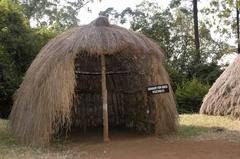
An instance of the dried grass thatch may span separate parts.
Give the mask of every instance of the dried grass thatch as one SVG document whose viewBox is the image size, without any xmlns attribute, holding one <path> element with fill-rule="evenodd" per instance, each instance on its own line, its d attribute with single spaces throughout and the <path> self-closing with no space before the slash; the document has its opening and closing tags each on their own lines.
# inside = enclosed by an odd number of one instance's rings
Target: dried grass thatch
<svg viewBox="0 0 240 159">
<path fill-rule="evenodd" d="M 200 111 L 201 114 L 216 115 L 226 116 L 228 115 L 232 116 L 236 118 L 240 118 L 240 55 L 238 55 L 238 56 L 232 64 L 226 68 L 226 69 L 222 74 L 216 81 L 210 89 L 208 93 L 205 97 L 202 105 Z"/>
<path fill-rule="evenodd" d="M 143 35 L 136 33 L 114 25 L 110 25 L 106 18 L 100 17 L 88 25 L 73 28 L 56 37 L 52 40 L 42 49 L 33 62 L 28 70 L 20 87 L 15 94 L 13 108 L 10 117 L 11 126 L 14 134 L 20 143 L 35 145 L 43 145 L 48 143 L 54 134 L 62 128 L 70 127 L 74 124 L 82 126 L 82 117 L 91 118 L 90 114 L 84 114 L 82 108 L 86 109 L 90 112 L 94 111 L 99 112 L 101 105 L 99 94 L 93 95 L 99 92 L 99 88 L 95 84 L 101 83 L 97 76 L 100 68 L 98 59 L 99 55 L 105 55 L 107 62 L 107 70 L 111 69 L 107 77 L 110 82 L 108 88 L 119 91 L 116 94 L 109 92 L 110 98 L 110 119 L 120 115 L 114 113 L 116 108 L 118 112 L 123 110 L 113 106 L 124 106 L 125 113 L 130 111 L 130 116 L 134 116 L 136 119 L 129 119 L 127 125 L 132 125 L 136 120 L 135 128 L 140 129 L 145 126 L 154 125 L 153 131 L 157 134 L 162 134 L 175 131 L 177 115 L 175 102 L 172 90 L 168 93 L 159 95 L 149 96 L 146 95 L 146 86 L 165 83 L 170 84 L 168 75 L 162 64 L 162 60 L 163 56 L 158 46 Z M 129 70 L 137 74 L 136 76 L 132 75 L 132 80 L 127 80 L 131 73 L 123 76 L 117 75 L 111 75 L 111 72 L 124 70 Z M 76 92 L 76 88 L 86 88 L 90 90 L 94 90 L 97 92 L 85 92 L 84 96 L 79 97 Z M 143 105 L 142 109 L 140 114 L 135 113 L 136 109 L 129 111 L 134 106 L 127 103 L 133 101 L 137 105 Z M 135 85 L 138 90 L 130 89 L 125 89 L 124 85 L 129 82 L 131 85 Z M 94 126 L 98 125 L 98 120 L 101 116 L 90 122 L 87 126 Z M 149 113 L 152 115 L 146 115 L 146 108 L 151 107 L 154 111 Z M 76 73 L 80 67 L 81 74 L 78 78 Z M 89 75 L 88 72 L 95 72 L 96 76 Z M 119 124 L 120 117 L 115 121 Z M 135 94 L 134 99 L 131 95 Z M 122 100 L 126 102 L 122 104 Z M 137 116 L 142 115 L 143 117 Z"/>
</svg>

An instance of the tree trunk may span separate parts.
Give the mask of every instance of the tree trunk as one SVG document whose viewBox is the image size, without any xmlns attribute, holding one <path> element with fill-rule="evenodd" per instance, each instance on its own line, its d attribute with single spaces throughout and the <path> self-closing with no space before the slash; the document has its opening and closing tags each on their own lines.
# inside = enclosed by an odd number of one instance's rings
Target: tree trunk
<svg viewBox="0 0 240 159">
<path fill-rule="evenodd" d="M 240 31 L 239 31 L 239 9 L 238 9 L 238 3 L 237 3 L 237 5 L 236 5 L 236 10 L 237 12 L 236 13 L 237 14 L 237 43 L 238 43 L 238 49 L 237 49 L 237 53 L 240 54 L 240 41 L 239 40 L 240 40 Z M 237 1 L 238 2 L 238 1 Z"/>
<path fill-rule="evenodd" d="M 108 142 L 109 140 L 109 135 L 108 130 L 109 132 L 108 125 L 108 112 L 107 95 L 106 78 L 106 68 L 105 59 L 104 55 L 101 55 L 101 72 L 102 76 L 101 74 L 102 81 L 101 79 L 102 89 L 102 95 L 103 117 L 103 134 L 104 142 Z"/>
<path fill-rule="evenodd" d="M 198 3 L 197 0 L 193 0 L 193 13 L 194 25 L 194 29 L 195 41 L 196 55 L 195 60 L 196 64 L 199 64 L 201 62 L 200 47 L 199 33 L 198 26 L 198 5 L 197 7 Z"/>
</svg>

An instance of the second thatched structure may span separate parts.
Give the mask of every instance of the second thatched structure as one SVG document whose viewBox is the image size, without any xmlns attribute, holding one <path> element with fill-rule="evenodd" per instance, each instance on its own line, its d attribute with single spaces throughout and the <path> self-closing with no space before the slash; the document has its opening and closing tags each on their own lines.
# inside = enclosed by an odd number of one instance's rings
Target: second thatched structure
<svg viewBox="0 0 240 159">
<path fill-rule="evenodd" d="M 232 116 L 236 118 L 240 118 L 240 55 L 238 55 L 238 56 L 232 64 L 228 66 L 224 72 L 222 74 L 216 81 L 210 89 L 208 93 L 205 97 L 202 105 L 200 111 L 201 114 L 213 115 L 228 116 Z"/>
</svg>

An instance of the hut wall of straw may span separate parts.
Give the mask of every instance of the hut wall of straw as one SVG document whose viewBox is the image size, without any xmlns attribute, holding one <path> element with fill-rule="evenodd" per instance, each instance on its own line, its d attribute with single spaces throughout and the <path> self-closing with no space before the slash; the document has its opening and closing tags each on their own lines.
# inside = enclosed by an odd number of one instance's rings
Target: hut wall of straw
<svg viewBox="0 0 240 159">
<path fill-rule="evenodd" d="M 168 75 L 162 64 L 163 55 L 158 46 L 145 36 L 108 23 L 105 18 L 99 18 L 88 25 L 73 28 L 67 31 L 50 41 L 40 52 L 30 66 L 20 87 L 16 92 L 14 96 L 14 103 L 10 118 L 11 128 L 18 141 L 21 143 L 33 145 L 47 145 L 55 133 L 59 132 L 60 129 L 77 125 L 81 127 L 88 126 L 100 125 L 102 121 L 101 117 L 100 94 L 100 77 L 90 77 L 86 72 L 100 72 L 99 59 L 100 55 L 105 55 L 107 62 L 107 69 L 110 74 L 107 77 L 107 86 L 109 90 L 109 111 L 110 125 L 123 125 L 146 131 L 152 131 L 159 135 L 176 131 L 177 117 L 176 106 L 172 90 L 168 93 L 151 96 L 146 96 L 146 87 L 158 84 L 170 84 Z M 122 72 L 127 72 L 127 74 L 121 74 L 111 75 L 111 72 Z M 89 112 L 94 112 L 92 121 Z M 150 109 L 149 113 L 145 112 Z"/>
<path fill-rule="evenodd" d="M 232 116 L 236 118 L 240 118 L 240 66 L 240 57 L 238 54 L 238 56 L 232 64 L 228 66 L 224 72 L 222 74 L 216 81 L 210 89 L 208 93 L 205 97 L 202 105 L 200 111 L 201 114 L 216 115 L 226 116 L 228 115 Z"/>
</svg>

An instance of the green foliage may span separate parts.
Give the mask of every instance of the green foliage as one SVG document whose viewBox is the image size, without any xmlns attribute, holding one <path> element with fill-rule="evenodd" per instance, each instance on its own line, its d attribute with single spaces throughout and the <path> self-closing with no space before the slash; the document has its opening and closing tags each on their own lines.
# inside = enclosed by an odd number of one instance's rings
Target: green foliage
<svg viewBox="0 0 240 159">
<path fill-rule="evenodd" d="M 237 28 L 236 15 L 236 7 L 240 8 L 240 1 L 226 0 L 211 0 L 209 6 L 205 7 L 201 10 L 202 16 L 203 14 L 203 19 L 210 28 L 211 26 L 214 30 L 215 34 L 217 34 L 222 37 L 220 38 L 224 38 L 227 40 L 235 37 L 236 32 Z"/>
<path fill-rule="evenodd" d="M 211 84 L 218 78 L 222 71 L 216 63 L 221 58 L 225 51 L 229 47 L 225 42 L 218 40 L 214 40 L 211 35 L 210 28 L 201 20 L 199 24 L 199 30 L 201 46 L 201 63 L 196 65 L 195 61 L 196 55 L 194 43 L 193 22 L 193 18 L 192 11 L 188 8 L 181 5 L 176 0 L 171 7 L 164 10 L 159 7 L 158 4 L 145 1 L 138 6 L 134 12 L 139 14 L 133 14 L 131 24 L 131 28 L 134 30 L 140 31 L 157 42 L 165 52 L 166 62 L 166 66 L 170 76 L 173 89 L 175 91 L 178 105 L 178 112 L 183 113 L 198 112 L 204 95 L 206 94 Z M 193 79 L 194 76 L 198 79 Z"/>
<path fill-rule="evenodd" d="M 21 81 L 21 77 L 19 77 L 17 71 L 16 66 L 14 61 L 10 56 L 10 55 L 5 53 L 5 51 L 3 47 L 1 47 L 0 50 L 0 62 L 3 68 L 2 67 L 3 71 L 2 73 L 3 75 L 3 79 L 1 79 L 5 82 L 1 85 L 0 86 L 0 100 L 6 100 L 8 96 L 8 94 L 12 94 L 18 86 L 20 81 Z"/>
<path fill-rule="evenodd" d="M 2 71 L 3 81 L 1 81 L 0 90 L 0 110 L 4 109 L 6 112 L 6 108 L 10 101 L 13 93 L 21 82 L 21 79 L 30 61 L 29 56 L 32 56 L 33 47 L 30 38 L 31 37 L 30 30 L 27 19 L 23 16 L 21 8 L 10 1 L 6 0 L 2 0 L 0 3 L 0 63 Z"/>
<path fill-rule="evenodd" d="M 196 64 L 195 71 L 190 74 L 194 74 L 195 77 L 201 81 L 206 84 L 212 85 L 215 81 L 222 73 L 223 71 L 220 66 L 215 63 L 211 63 L 207 64 L 203 64 L 197 65 Z"/>
<path fill-rule="evenodd" d="M 197 70 L 195 60 L 197 56 L 195 49 L 194 40 L 193 17 L 191 9 L 185 6 L 180 5 L 179 2 L 173 1 L 171 8 L 163 9 L 160 8 L 157 3 L 153 3 L 148 1 L 144 1 L 144 2 L 137 6 L 137 8 L 133 11 L 131 23 L 131 28 L 136 31 L 140 31 L 149 37 L 155 40 L 161 47 L 164 50 L 168 68 L 175 69 L 175 72 L 181 72 L 188 78 L 192 78 Z M 216 63 L 222 56 L 229 47 L 229 45 L 223 41 L 219 40 L 214 40 L 211 35 L 210 28 L 203 21 L 199 21 L 199 27 L 200 41 L 201 45 L 200 56 L 201 64 Z"/>
<path fill-rule="evenodd" d="M 176 95 L 178 105 L 178 109 L 179 113 L 189 113 L 198 112 L 202 102 L 203 98 L 206 94 L 208 91 L 210 87 L 210 85 L 204 84 L 200 81 L 199 80 L 194 78 L 193 80 L 184 82 L 180 85 L 178 85 L 175 93 Z"/>
<path fill-rule="evenodd" d="M 56 35 L 56 33 L 52 28 L 30 29 L 29 22 L 24 13 L 19 5 L 13 3 L 9 0 L 1 0 L 0 3 L 0 64 L 1 74 L 2 78 L 0 82 L 0 111 L 9 112 L 11 101 L 12 96 L 15 91 L 19 86 L 21 82 L 25 72 L 31 63 L 33 59 L 39 51 L 48 40 Z"/>
<path fill-rule="evenodd" d="M 28 21 L 24 16 L 19 7 L 7 0 L 2 0 L 4 1 L 0 1 L 0 44 L 4 49 L 3 53 L 8 54 L 7 56 L 12 59 L 11 60 L 15 62 L 16 69 L 17 69 L 20 74 L 26 71 L 28 65 L 31 60 L 28 60 L 27 56 L 33 56 L 35 52 L 34 51 L 32 41 L 31 39 L 33 39 L 30 28 L 28 24 Z"/>
<path fill-rule="evenodd" d="M 51 27 L 52 28 L 43 27 L 41 28 L 33 29 L 33 31 L 34 41 L 33 41 L 35 48 L 35 49 L 38 53 L 39 51 L 49 40 L 53 38 L 59 33 L 57 29 L 56 31 L 55 28 Z"/>
<path fill-rule="evenodd" d="M 168 66 L 169 65 L 165 65 L 168 67 L 166 68 L 169 74 L 171 82 L 171 86 L 172 86 L 174 93 L 176 90 L 178 85 L 184 81 L 188 80 L 187 79 L 185 75 L 186 74 L 184 74 L 181 72 L 173 68 Z"/>
<path fill-rule="evenodd" d="M 132 17 L 133 19 L 131 22 L 131 28 L 136 31 L 140 31 L 157 42 L 165 52 L 166 54 L 167 60 L 169 60 L 172 56 L 173 58 L 174 50 L 174 44 L 172 40 L 173 40 L 171 36 L 171 21 L 173 21 L 173 17 L 171 14 L 170 10 L 166 9 L 168 10 L 161 11 L 159 7 L 154 3 L 144 2 L 142 5 L 138 6 L 138 7 L 135 11 L 136 14 Z"/>
<path fill-rule="evenodd" d="M 93 0 L 70 0 L 72 1 L 66 0 L 26 0 L 17 0 L 16 2 L 23 7 L 24 12 L 28 19 L 35 22 L 36 23 L 38 27 L 57 26 L 62 31 L 68 28 L 68 27 L 77 25 L 79 21 L 78 16 L 79 11 L 85 6 L 89 3 L 95 1 Z M 88 10 L 90 10 L 89 7 Z"/>
</svg>

